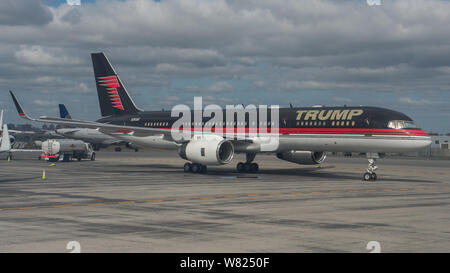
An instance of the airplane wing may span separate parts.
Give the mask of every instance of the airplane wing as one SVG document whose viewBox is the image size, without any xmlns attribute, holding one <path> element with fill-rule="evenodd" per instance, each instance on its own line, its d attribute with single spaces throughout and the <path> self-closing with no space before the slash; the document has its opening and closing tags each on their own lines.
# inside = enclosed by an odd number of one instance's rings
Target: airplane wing
<svg viewBox="0 0 450 273">
<path fill-rule="evenodd" d="M 9 133 L 14 134 L 36 134 L 36 132 L 32 131 L 23 131 L 13 130 L 9 130 Z"/>
<path fill-rule="evenodd" d="M 14 152 L 12 153 L 17 152 L 42 152 L 42 150 L 36 149 L 11 149 L 10 152 Z"/>
<path fill-rule="evenodd" d="M 77 132 L 81 130 L 79 129 L 75 128 L 72 130 L 65 130 L 64 133 L 67 134 L 72 134 Z"/>
</svg>

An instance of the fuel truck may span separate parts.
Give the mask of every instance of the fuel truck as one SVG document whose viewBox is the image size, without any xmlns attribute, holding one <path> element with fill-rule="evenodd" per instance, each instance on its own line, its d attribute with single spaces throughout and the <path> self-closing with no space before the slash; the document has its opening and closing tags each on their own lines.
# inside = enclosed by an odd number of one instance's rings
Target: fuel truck
<svg viewBox="0 0 450 273">
<path fill-rule="evenodd" d="M 50 139 L 42 142 L 42 153 L 38 160 L 45 159 L 54 162 L 58 161 L 62 158 L 65 162 L 75 159 L 79 161 L 82 159 L 86 159 L 95 160 L 95 153 L 90 143 L 87 143 L 80 140 L 66 139 Z"/>
</svg>

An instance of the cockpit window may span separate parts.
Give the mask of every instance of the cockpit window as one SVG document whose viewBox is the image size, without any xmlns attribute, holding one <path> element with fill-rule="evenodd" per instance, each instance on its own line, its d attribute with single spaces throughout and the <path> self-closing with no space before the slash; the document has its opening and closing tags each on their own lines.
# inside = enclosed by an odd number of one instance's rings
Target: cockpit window
<svg viewBox="0 0 450 273">
<path fill-rule="evenodd" d="M 414 122 L 410 121 L 406 121 L 404 122 L 405 124 L 405 128 L 409 129 L 413 128 L 411 129 L 417 128 L 417 126 Z"/>
<path fill-rule="evenodd" d="M 417 128 L 417 126 L 414 122 L 410 121 L 407 121 L 398 120 L 394 121 L 389 121 L 388 124 L 388 128 L 397 129 L 404 129 L 404 128 L 408 129 L 412 129 Z"/>
</svg>

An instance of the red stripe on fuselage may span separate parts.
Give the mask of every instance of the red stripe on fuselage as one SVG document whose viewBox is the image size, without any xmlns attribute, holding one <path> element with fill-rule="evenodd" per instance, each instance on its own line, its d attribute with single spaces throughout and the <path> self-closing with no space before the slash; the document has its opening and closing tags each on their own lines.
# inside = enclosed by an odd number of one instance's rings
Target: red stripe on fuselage
<svg viewBox="0 0 450 273">
<path fill-rule="evenodd" d="M 422 130 L 404 129 L 382 129 L 360 128 L 279 128 L 279 133 L 284 134 L 335 134 L 368 135 L 394 135 L 417 136 L 429 136 L 429 134 Z M 221 130 L 224 133 L 259 133 L 272 132 L 271 128 L 233 128 L 229 129 L 225 128 L 217 128 L 219 129 L 213 128 L 204 129 L 198 128 L 180 128 L 180 130 L 204 132 L 217 132 Z M 158 128 L 161 129 L 171 129 L 169 128 Z M 274 129 L 273 132 L 276 132 L 277 129 Z"/>
</svg>

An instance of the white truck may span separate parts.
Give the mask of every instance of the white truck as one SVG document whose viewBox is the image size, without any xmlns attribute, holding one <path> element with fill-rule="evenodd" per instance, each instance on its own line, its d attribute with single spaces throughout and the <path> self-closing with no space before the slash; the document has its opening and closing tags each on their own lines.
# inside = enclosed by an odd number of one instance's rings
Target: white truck
<svg viewBox="0 0 450 273">
<path fill-rule="evenodd" d="M 90 143 L 87 143 L 80 140 L 64 139 L 50 139 L 42 142 L 42 153 L 39 159 L 44 159 L 49 161 L 58 162 L 62 157 L 63 161 L 71 161 L 72 159 L 76 159 L 79 161 L 82 159 L 86 159 L 95 160 L 95 153 Z"/>
</svg>

